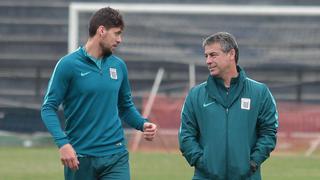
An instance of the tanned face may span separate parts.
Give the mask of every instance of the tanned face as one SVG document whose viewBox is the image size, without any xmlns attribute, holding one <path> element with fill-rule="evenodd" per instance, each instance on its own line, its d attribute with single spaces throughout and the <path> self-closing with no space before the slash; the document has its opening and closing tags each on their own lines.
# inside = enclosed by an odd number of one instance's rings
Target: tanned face
<svg viewBox="0 0 320 180">
<path fill-rule="evenodd" d="M 122 29 L 119 27 L 114 27 L 107 30 L 105 27 L 101 26 L 98 30 L 99 32 L 97 33 L 100 33 L 99 42 L 100 47 L 103 54 L 104 55 L 110 54 L 114 52 L 115 48 L 122 42 Z"/>
<path fill-rule="evenodd" d="M 234 60 L 234 53 L 235 53 L 234 49 L 233 49 L 226 53 L 224 52 L 223 51 L 220 44 L 218 43 L 215 43 L 207 45 L 204 48 L 204 52 L 206 59 L 206 63 L 208 67 L 210 74 L 210 75 L 218 77 L 223 77 L 228 74 L 231 68 L 235 65 Z"/>
</svg>

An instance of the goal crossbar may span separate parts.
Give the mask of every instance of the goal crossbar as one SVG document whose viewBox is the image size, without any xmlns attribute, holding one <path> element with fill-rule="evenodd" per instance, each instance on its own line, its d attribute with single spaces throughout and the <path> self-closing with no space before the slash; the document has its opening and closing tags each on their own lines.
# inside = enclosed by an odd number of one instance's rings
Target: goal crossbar
<svg viewBox="0 0 320 180">
<path fill-rule="evenodd" d="M 78 29 L 79 21 L 79 12 L 93 12 L 98 9 L 107 6 L 129 13 L 149 13 L 156 14 L 154 13 L 169 14 L 198 14 L 233 15 L 262 16 L 316 16 L 320 15 L 320 6 L 277 6 L 255 5 L 225 5 L 205 4 L 201 5 L 195 4 L 144 4 L 122 3 L 84 3 L 74 2 L 70 3 L 69 10 L 69 18 L 68 41 L 68 51 L 71 52 L 78 47 L 79 37 L 78 39 L 79 33 Z"/>
</svg>

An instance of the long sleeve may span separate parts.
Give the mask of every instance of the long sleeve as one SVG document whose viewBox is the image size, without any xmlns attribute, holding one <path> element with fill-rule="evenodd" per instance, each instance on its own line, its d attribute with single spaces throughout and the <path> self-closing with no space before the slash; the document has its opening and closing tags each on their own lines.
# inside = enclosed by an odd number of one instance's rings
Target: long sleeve
<svg viewBox="0 0 320 180">
<path fill-rule="evenodd" d="M 262 95 L 263 99 L 260 111 L 259 110 L 257 129 L 258 138 L 255 147 L 254 147 L 251 155 L 251 159 L 257 163 L 259 165 L 261 165 L 269 156 L 271 152 L 275 147 L 276 143 L 276 136 L 278 125 L 278 114 L 276 105 L 275 101 L 268 88 L 265 88 L 265 90 Z"/>
<path fill-rule="evenodd" d="M 198 141 L 199 131 L 198 125 L 196 119 L 193 109 L 191 97 L 192 91 L 192 89 L 186 99 L 182 109 L 181 118 L 181 125 L 179 131 L 179 141 L 180 149 L 183 155 L 191 166 L 201 166 L 197 168 L 202 168 L 201 165 L 202 167 L 203 150 Z"/>
<path fill-rule="evenodd" d="M 146 118 L 145 120 L 137 110 L 132 100 L 131 91 L 129 82 L 128 77 L 128 73 L 125 64 L 122 64 L 122 70 L 124 74 L 123 76 L 124 76 L 120 89 L 118 97 L 118 103 L 119 115 L 122 120 L 123 120 L 132 127 L 138 130 L 143 131 L 143 124 L 148 121 L 147 120 Z"/>
<path fill-rule="evenodd" d="M 52 135 L 54 139 L 56 144 L 59 148 L 69 142 L 66 135 L 63 131 L 61 127 L 59 119 L 57 113 L 59 106 L 62 102 L 68 88 L 69 81 L 70 77 L 70 70 L 65 67 L 64 68 L 65 64 L 61 59 L 57 64 L 50 79 L 46 95 L 45 95 L 43 104 L 41 110 L 41 116 L 44 123 L 51 135 Z"/>
</svg>

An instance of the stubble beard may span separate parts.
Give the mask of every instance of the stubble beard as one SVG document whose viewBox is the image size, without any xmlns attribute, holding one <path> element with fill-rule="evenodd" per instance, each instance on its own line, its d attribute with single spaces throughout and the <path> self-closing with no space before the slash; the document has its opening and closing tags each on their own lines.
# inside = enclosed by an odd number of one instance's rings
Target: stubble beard
<svg viewBox="0 0 320 180">
<path fill-rule="evenodd" d="M 109 56 L 113 53 L 111 49 L 107 47 L 102 43 L 100 43 L 100 48 L 102 52 L 103 57 Z"/>
</svg>

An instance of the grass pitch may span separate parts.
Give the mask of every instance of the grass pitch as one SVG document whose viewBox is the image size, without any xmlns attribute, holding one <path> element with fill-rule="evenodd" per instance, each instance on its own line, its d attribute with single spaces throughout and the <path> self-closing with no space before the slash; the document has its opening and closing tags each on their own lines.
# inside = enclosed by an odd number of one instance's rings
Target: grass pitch
<svg viewBox="0 0 320 180">
<path fill-rule="evenodd" d="M 49 147 L 43 148 L 24 148 L 0 147 L 0 179 L 3 180 L 58 180 L 63 179 L 63 167 L 60 163 L 58 151 L 56 148 Z M 183 157 L 179 153 L 143 152 L 136 153 L 130 153 L 131 172 L 132 180 L 161 180 L 165 179 L 184 180 L 191 179 L 193 173 L 193 169 L 189 167 Z M 263 164 L 262 173 L 264 180 L 302 180 L 300 179 L 316 180 L 320 180 L 320 173 L 319 169 L 320 165 L 320 153 L 319 150 L 316 154 L 310 157 L 305 157 L 301 155 L 274 155 Z"/>
</svg>

